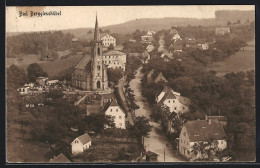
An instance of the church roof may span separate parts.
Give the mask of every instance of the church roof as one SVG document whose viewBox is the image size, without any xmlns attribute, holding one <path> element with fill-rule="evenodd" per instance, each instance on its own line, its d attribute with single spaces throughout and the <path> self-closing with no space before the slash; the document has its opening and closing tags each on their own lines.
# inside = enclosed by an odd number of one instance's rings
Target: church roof
<svg viewBox="0 0 260 168">
<path fill-rule="evenodd" d="M 87 55 L 83 57 L 81 61 L 77 64 L 75 68 L 78 69 L 86 70 L 84 69 L 86 69 L 86 65 L 90 62 L 91 59 L 90 56 Z"/>
</svg>

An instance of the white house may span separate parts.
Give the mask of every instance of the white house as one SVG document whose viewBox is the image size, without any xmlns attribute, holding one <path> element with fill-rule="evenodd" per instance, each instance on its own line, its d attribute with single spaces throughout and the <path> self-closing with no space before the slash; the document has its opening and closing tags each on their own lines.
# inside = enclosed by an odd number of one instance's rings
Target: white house
<svg viewBox="0 0 260 168">
<path fill-rule="evenodd" d="M 83 151 L 87 149 L 91 146 L 91 142 L 92 138 L 86 133 L 74 139 L 72 143 L 71 142 L 72 150 L 72 154 L 74 155 L 82 153 Z"/>
<path fill-rule="evenodd" d="M 171 89 L 169 87 L 165 87 L 162 91 L 157 97 L 156 100 L 158 103 L 158 105 L 161 105 L 163 107 L 168 107 L 170 111 L 170 112 L 174 112 L 178 114 L 181 114 L 189 112 L 190 99 L 184 97 L 180 95 L 180 93 L 175 92 Z"/>
<path fill-rule="evenodd" d="M 211 141 L 213 141 L 217 142 L 217 146 L 219 150 L 220 151 L 224 150 L 227 146 L 226 135 L 222 125 L 218 124 L 214 122 L 211 122 L 211 120 L 205 121 L 207 120 L 196 120 L 194 121 L 190 121 L 186 122 L 182 128 L 179 139 L 179 143 L 178 147 L 179 153 L 185 157 L 190 160 L 194 160 L 202 157 L 206 158 L 209 156 L 200 153 L 200 152 L 196 155 L 194 154 L 193 149 L 194 144 L 198 144 L 202 143 L 206 144 Z"/>
<path fill-rule="evenodd" d="M 125 125 L 126 116 L 124 111 L 118 104 L 116 100 L 117 99 L 110 99 L 110 101 L 102 108 L 102 112 L 103 112 L 108 116 L 112 116 L 114 120 L 115 128 L 126 129 L 126 123 Z"/>
<path fill-rule="evenodd" d="M 171 40 L 175 41 L 179 40 L 183 40 L 182 39 L 178 33 L 174 34 L 171 39 Z"/>
<path fill-rule="evenodd" d="M 124 71 L 125 71 L 126 61 L 126 54 L 122 52 L 113 50 L 111 50 L 105 53 L 103 53 L 103 60 L 105 65 L 108 65 L 108 68 L 120 68 Z"/>
<path fill-rule="evenodd" d="M 152 36 L 156 33 L 155 32 L 150 30 L 147 32 L 147 35 Z"/>
<path fill-rule="evenodd" d="M 30 87 L 28 86 L 23 86 L 17 89 L 17 90 L 21 95 L 25 95 L 29 93 L 30 89 Z"/>
<path fill-rule="evenodd" d="M 104 46 L 106 47 L 110 46 L 111 43 L 113 46 L 116 46 L 116 39 L 112 36 L 108 34 L 105 35 L 105 36 L 101 38 L 101 40 Z"/>
<path fill-rule="evenodd" d="M 147 44 L 146 50 L 149 52 L 153 51 L 155 47 L 154 45 L 150 44 L 148 46 Z"/>
</svg>

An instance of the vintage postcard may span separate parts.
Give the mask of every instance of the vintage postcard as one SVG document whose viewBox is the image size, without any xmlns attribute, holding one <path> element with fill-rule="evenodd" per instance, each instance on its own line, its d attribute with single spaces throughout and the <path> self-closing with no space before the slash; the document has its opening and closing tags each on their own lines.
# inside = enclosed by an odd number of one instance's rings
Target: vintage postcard
<svg viewBox="0 0 260 168">
<path fill-rule="evenodd" d="M 6 6 L 6 129 L 6 163 L 78 163 L 179 162 L 255 162 L 256 151 L 255 110 L 255 5 L 192 5 L 188 6 L 166 5 L 156 6 Z"/>
</svg>

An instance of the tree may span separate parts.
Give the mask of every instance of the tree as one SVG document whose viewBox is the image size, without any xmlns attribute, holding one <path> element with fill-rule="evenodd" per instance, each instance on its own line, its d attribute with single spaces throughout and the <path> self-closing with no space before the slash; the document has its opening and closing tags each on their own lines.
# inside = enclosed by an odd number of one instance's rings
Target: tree
<svg viewBox="0 0 260 168">
<path fill-rule="evenodd" d="M 131 133 L 141 142 L 141 138 L 144 137 L 148 137 L 152 127 L 149 123 L 149 119 L 146 119 L 148 118 L 141 116 L 140 118 L 139 116 L 135 118 L 135 124 L 132 126 L 130 128 Z"/>
<path fill-rule="evenodd" d="M 114 83 L 115 84 L 117 84 L 120 78 L 121 79 L 123 77 L 123 73 L 122 69 L 118 68 L 112 69 L 114 68 L 108 68 L 107 74 L 108 76 L 108 80 Z"/>
<path fill-rule="evenodd" d="M 40 76 L 47 77 L 48 75 L 47 73 L 43 71 L 42 67 L 37 63 L 33 63 L 32 65 L 31 63 L 27 69 L 27 72 L 30 82 L 35 82 L 37 78 L 38 77 L 42 77 Z"/>
</svg>

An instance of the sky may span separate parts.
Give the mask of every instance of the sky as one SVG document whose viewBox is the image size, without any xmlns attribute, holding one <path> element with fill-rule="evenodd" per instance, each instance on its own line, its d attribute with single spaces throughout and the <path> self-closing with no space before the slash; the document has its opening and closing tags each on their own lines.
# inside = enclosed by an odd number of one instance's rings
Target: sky
<svg viewBox="0 0 260 168">
<path fill-rule="evenodd" d="M 97 12 L 100 27 L 105 26 L 123 23 L 128 21 L 133 20 L 144 18 L 155 18 L 174 17 L 197 18 L 215 18 L 215 10 L 253 10 L 255 9 L 254 5 L 201 5 L 183 6 L 170 5 L 166 6 L 57 6 L 35 7 L 6 7 L 6 32 L 21 32 L 36 31 L 59 30 L 63 29 L 84 28 L 93 28 L 95 24 L 95 17 Z M 40 17 L 36 16 L 30 17 L 30 11 L 39 12 L 47 12 L 52 11 L 61 12 L 61 15 L 45 16 Z M 27 10 L 28 16 L 23 16 L 19 17 L 19 12 L 26 12 Z"/>
</svg>

